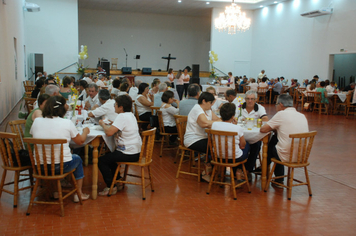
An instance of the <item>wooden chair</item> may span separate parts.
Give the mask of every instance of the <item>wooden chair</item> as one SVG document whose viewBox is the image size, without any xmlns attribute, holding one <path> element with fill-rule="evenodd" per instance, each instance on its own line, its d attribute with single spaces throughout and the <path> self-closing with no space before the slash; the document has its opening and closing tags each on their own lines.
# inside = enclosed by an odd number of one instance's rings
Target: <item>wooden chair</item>
<svg viewBox="0 0 356 236">
<path fill-rule="evenodd" d="M 313 113 L 314 111 L 319 112 L 319 116 L 322 113 L 328 114 L 328 104 L 324 103 L 321 102 L 322 98 L 322 96 L 321 92 L 315 92 L 314 98 L 314 102 Z"/>
<path fill-rule="evenodd" d="M 29 114 L 33 109 L 33 106 L 34 102 L 38 99 L 34 98 L 26 98 L 25 96 L 24 101 L 25 99 L 25 104 L 26 108 L 28 111 Z"/>
<path fill-rule="evenodd" d="M 24 85 L 25 91 L 26 92 L 32 92 L 35 88 L 35 86 L 33 85 Z"/>
<path fill-rule="evenodd" d="M 221 184 L 230 186 L 234 196 L 234 200 L 237 200 L 236 193 L 236 188 L 246 183 L 248 189 L 248 193 L 251 193 L 250 187 L 248 182 L 247 173 L 244 165 L 247 161 L 247 159 L 240 162 L 236 162 L 235 155 L 236 152 L 235 147 L 236 142 L 235 137 L 239 133 L 235 132 L 226 132 L 217 130 L 205 129 L 208 134 L 208 139 L 210 151 L 212 158 L 211 164 L 214 165 L 208 189 L 207 194 L 209 194 L 213 183 L 221 185 Z M 239 183 L 235 184 L 235 174 L 232 168 L 238 166 L 242 166 L 243 173 L 246 177 L 245 180 Z M 222 182 L 222 178 L 223 180 L 225 175 L 225 169 L 230 166 L 230 174 L 231 182 Z M 222 168 L 220 181 L 215 180 L 218 176 L 218 168 Z M 232 145 L 229 148 L 228 141 L 231 141 Z M 231 157 L 229 160 L 229 153 L 231 153 Z"/>
<path fill-rule="evenodd" d="M 244 87 L 243 85 L 243 93 L 246 93 L 249 89 L 250 91 L 250 86 L 245 85 Z"/>
<path fill-rule="evenodd" d="M 34 84 L 34 82 L 29 80 L 24 80 L 26 81 L 23 81 L 24 86 L 33 86 Z"/>
<path fill-rule="evenodd" d="M 117 64 L 118 66 L 118 58 L 111 58 L 111 69 L 115 69 L 114 68 L 117 70 L 118 69 Z"/>
<path fill-rule="evenodd" d="M 187 116 L 179 115 L 174 115 L 174 117 L 177 125 L 177 119 L 181 118 L 185 118 L 183 119 L 187 118 Z M 174 163 L 176 163 L 178 159 L 180 149 L 178 147 L 174 161 Z M 184 147 L 184 144 L 180 142 L 180 139 L 179 134 L 178 132 L 178 137 L 179 145 L 183 145 Z M 178 130 L 178 125 L 177 127 L 177 132 Z M 184 129 L 185 131 L 185 126 Z M 183 152 L 185 153 L 184 150 Z M 187 157 L 189 157 L 188 155 Z"/>
<path fill-rule="evenodd" d="M 25 145 L 23 141 L 25 128 L 26 120 L 13 120 L 15 121 L 11 121 L 8 123 L 11 129 L 12 134 L 13 133 L 15 133 L 19 136 L 16 138 L 17 146 L 21 149 L 26 149 Z"/>
<path fill-rule="evenodd" d="M 340 113 L 346 114 L 345 115 L 346 117 L 347 111 L 347 104 L 346 99 L 343 103 L 338 96 L 339 95 L 334 95 L 333 98 L 333 103 L 334 101 L 333 108 L 334 106 L 333 114 Z"/>
<path fill-rule="evenodd" d="M 282 95 L 282 93 L 286 93 L 292 95 L 290 94 L 291 92 L 289 88 L 289 86 L 283 86 L 281 93 Z"/>
<path fill-rule="evenodd" d="M 288 200 L 291 200 L 292 188 L 293 186 L 307 185 L 309 194 L 312 197 L 312 193 L 308 174 L 307 167 L 310 163 L 308 161 L 311 150 L 313 144 L 314 138 L 317 133 L 315 130 L 311 132 L 295 134 L 290 134 L 289 137 L 291 140 L 290 157 L 288 162 L 283 162 L 273 158 L 270 160 L 274 163 L 271 171 L 270 172 L 268 180 L 264 191 L 267 192 L 270 182 L 284 187 L 288 189 Z M 278 164 L 288 167 L 288 174 L 283 176 L 276 177 L 272 177 L 274 171 L 277 163 Z M 304 168 L 305 175 L 306 179 L 306 182 L 301 181 L 294 178 L 294 168 Z M 285 178 L 283 177 L 287 177 L 287 185 L 274 181 L 275 180 Z M 293 180 L 299 183 L 297 184 L 293 184 Z M 296 161 L 292 161 L 295 160 L 294 156 L 296 157 Z M 297 152 L 294 150 L 297 149 Z"/>
<path fill-rule="evenodd" d="M 162 111 L 159 111 L 158 109 L 157 113 L 159 122 L 159 126 L 161 138 L 161 144 L 160 153 L 160 157 L 162 157 L 162 149 L 169 150 L 175 149 L 178 147 L 174 146 L 171 146 L 169 143 L 169 137 L 172 135 L 178 135 L 178 133 L 166 133 L 164 126 L 163 118 L 162 115 Z M 166 143 L 168 147 L 164 148 L 163 149 L 164 144 L 165 143 Z"/>
<path fill-rule="evenodd" d="M 160 109 L 160 107 L 156 107 L 152 106 L 150 107 L 151 109 L 151 115 L 157 115 L 157 111 L 161 110 Z"/>
<path fill-rule="evenodd" d="M 112 192 L 113 188 L 116 183 L 122 183 L 123 185 L 127 184 L 140 185 L 142 186 L 142 199 L 145 200 L 145 188 L 150 185 L 152 193 L 154 190 L 152 176 L 150 165 L 152 162 L 152 158 L 154 145 L 154 141 L 156 130 L 156 128 L 142 132 L 142 143 L 140 155 L 138 162 L 118 162 L 118 164 L 108 196 L 110 196 Z M 128 173 L 129 166 L 137 166 L 141 167 L 141 176 L 137 175 L 129 174 Z M 118 180 L 116 180 L 118 173 L 120 169 L 120 165 L 125 165 L 124 176 Z M 128 175 L 134 177 L 141 178 L 141 182 L 131 182 L 126 180 Z M 148 173 L 148 178 L 145 177 L 145 167 L 147 167 Z M 145 183 L 145 179 L 149 179 L 150 183 L 146 185 Z"/>
<path fill-rule="evenodd" d="M 306 92 L 306 97 L 305 95 L 306 100 L 305 102 L 309 103 L 311 108 L 309 110 L 313 111 L 314 106 L 314 102 L 315 92 Z"/>
<path fill-rule="evenodd" d="M 116 94 L 111 94 L 111 99 L 114 99 L 118 96 Z"/>
<path fill-rule="evenodd" d="M 295 90 L 295 107 L 297 111 L 300 104 L 301 108 L 301 112 L 302 110 L 303 112 L 304 104 L 305 97 L 303 92 L 298 90 Z"/>
<path fill-rule="evenodd" d="M 134 112 L 139 128 L 140 132 L 142 132 L 142 128 L 141 125 L 145 123 L 147 124 L 151 123 L 148 121 L 144 121 L 140 120 L 137 109 L 137 106 L 135 102 L 134 104 Z"/>
<path fill-rule="evenodd" d="M 25 96 L 23 97 L 31 98 L 32 94 L 32 92 L 25 92 Z"/>
<path fill-rule="evenodd" d="M 352 98 L 352 94 L 347 94 L 346 97 L 346 101 L 345 99 L 346 105 L 346 118 L 348 118 L 349 114 L 353 114 L 352 115 L 356 114 L 356 105 L 352 105 L 351 102 Z"/>
<path fill-rule="evenodd" d="M 201 153 L 194 150 L 188 148 L 184 146 L 184 137 L 186 129 L 187 121 L 187 116 L 183 116 L 180 118 L 176 118 L 176 124 L 178 132 L 179 141 L 180 141 L 178 149 L 178 151 L 181 151 L 181 156 L 176 176 L 176 178 L 179 178 L 179 174 L 184 174 L 188 175 L 197 176 L 198 178 L 198 182 L 200 182 L 201 176 Z M 187 151 L 190 153 L 189 158 L 189 170 L 187 171 L 181 171 L 181 168 L 183 160 L 185 155 L 185 151 Z M 196 167 L 192 167 L 192 162 L 194 162 L 194 152 L 198 152 L 198 158 L 197 156 L 198 162 L 198 166 Z M 191 173 L 192 169 L 197 169 L 197 173 L 192 172 Z"/>
<path fill-rule="evenodd" d="M 65 173 L 63 171 L 63 167 L 64 163 L 63 158 L 63 144 L 67 143 L 67 139 L 44 139 L 24 138 L 24 142 L 27 143 L 28 148 L 32 164 L 33 172 L 33 177 L 37 179 L 33 190 L 28 208 L 26 215 L 30 215 L 31 210 L 34 203 L 39 204 L 53 204 L 60 205 L 61 212 L 60 215 L 64 217 L 64 209 L 63 200 L 76 192 L 78 196 L 80 204 L 82 204 L 81 196 L 77 187 L 76 181 L 73 173 L 75 169 L 69 172 Z M 58 201 L 43 201 L 39 200 L 35 201 L 35 198 L 45 192 L 49 193 L 49 189 L 41 189 L 37 195 L 37 192 L 40 182 L 39 180 L 47 181 L 47 187 L 49 187 L 48 182 L 55 181 L 57 186 L 57 190 L 59 195 Z M 73 190 L 62 190 L 60 180 L 68 176 L 71 176 L 74 188 Z M 60 148 L 60 154 L 59 156 L 60 160 L 59 167 L 59 171 L 55 166 L 55 147 Z M 50 149 L 50 153 L 44 151 L 46 147 Z M 62 196 L 62 192 L 67 192 L 66 196 Z M 35 163 L 44 163 L 40 165 L 35 165 Z M 34 149 L 32 152 L 31 145 L 32 144 Z M 43 157 L 38 154 L 42 153 Z M 48 159 L 51 159 L 49 164 Z"/>
<path fill-rule="evenodd" d="M 266 104 L 267 103 L 266 100 L 266 96 L 268 89 L 267 87 L 261 87 L 263 88 L 258 87 L 258 91 L 257 92 L 258 96 L 257 101 L 258 103 L 262 103 Z"/>
<path fill-rule="evenodd" d="M 17 144 L 17 139 L 19 138 L 17 134 L 13 133 L 0 132 L 0 153 L 2 160 L 3 175 L 2 176 L 0 186 L 0 198 L 3 191 L 12 195 L 14 195 L 14 199 L 13 206 L 15 208 L 17 207 L 18 199 L 18 192 L 22 190 L 28 189 L 33 187 L 33 183 L 32 166 L 22 166 L 18 151 L 20 148 Z M 14 176 L 14 181 L 5 183 L 7 171 L 14 171 L 15 175 Z M 24 188 L 19 188 L 19 183 L 30 179 L 30 186 L 22 187 Z M 3 187 L 9 185 L 14 185 L 13 191 L 8 190 Z M 29 170 L 29 174 L 22 174 L 21 172 Z M 20 176 L 28 176 L 28 178 L 20 179 Z M 10 140 L 14 144 L 12 145 L 10 144 Z"/>
</svg>

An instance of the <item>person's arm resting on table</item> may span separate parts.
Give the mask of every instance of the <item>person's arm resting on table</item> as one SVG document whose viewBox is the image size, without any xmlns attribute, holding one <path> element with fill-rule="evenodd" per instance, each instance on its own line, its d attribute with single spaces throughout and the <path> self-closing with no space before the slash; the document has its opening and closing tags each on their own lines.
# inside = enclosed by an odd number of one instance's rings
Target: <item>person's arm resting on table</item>
<svg viewBox="0 0 356 236">
<path fill-rule="evenodd" d="M 79 134 L 74 138 L 71 139 L 78 145 L 83 145 L 87 137 L 87 133 L 88 134 L 90 133 L 90 129 L 87 127 L 83 129 L 83 133 L 81 134 Z"/>
<path fill-rule="evenodd" d="M 119 129 L 116 127 L 112 125 L 110 126 L 105 124 L 103 120 L 100 120 L 99 123 L 100 126 L 102 126 L 106 135 L 111 136 L 115 134 Z"/>
</svg>

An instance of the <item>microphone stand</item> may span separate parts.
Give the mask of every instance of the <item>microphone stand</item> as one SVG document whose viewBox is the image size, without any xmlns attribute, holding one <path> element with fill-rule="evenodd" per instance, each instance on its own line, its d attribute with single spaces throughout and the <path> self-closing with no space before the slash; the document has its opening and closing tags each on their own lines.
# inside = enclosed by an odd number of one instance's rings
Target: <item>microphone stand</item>
<svg viewBox="0 0 356 236">
<path fill-rule="evenodd" d="M 124 49 L 126 56 L 126 68 L 127 66 L 127 61 L 128 55 L 125 48 Z"/>
</svg>

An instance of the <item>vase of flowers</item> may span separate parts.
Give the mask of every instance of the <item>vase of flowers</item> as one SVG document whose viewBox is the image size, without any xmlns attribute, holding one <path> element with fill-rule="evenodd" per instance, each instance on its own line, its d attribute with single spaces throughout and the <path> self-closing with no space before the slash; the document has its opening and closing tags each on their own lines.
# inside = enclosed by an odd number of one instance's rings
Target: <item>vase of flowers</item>
<svg viewBox="0 0 356 236">
<path fill-rule="evenodd" d="M 208 77 L 213 78 L 217 78 L 216 72 L 214 66 L 214 61 L 215 63 L 218 59 L 218 55 L 213 51 L 209 51 L 209 63 L 211 68 L 210 71 L 210 76 Z"/>
</svg>

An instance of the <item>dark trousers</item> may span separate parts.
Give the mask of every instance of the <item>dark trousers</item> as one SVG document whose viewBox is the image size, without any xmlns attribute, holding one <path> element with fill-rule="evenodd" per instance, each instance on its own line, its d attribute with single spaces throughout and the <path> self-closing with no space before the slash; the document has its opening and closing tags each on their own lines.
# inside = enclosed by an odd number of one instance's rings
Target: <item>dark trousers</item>
<svg viewBox="0 0 356 236">
<path fill-rule="evenodd" d="M 184 91 L 184 85 L 176 85 L 176 89 L 180 100 L 182 100 Z"/>
<path fill-rule="evenodd" d="M 278 143 L 278 139 L 276 134 L 274 135 L 273 135 L 268 145 L 267 163 L 269 166 L 271 162 L 271 158 L 275 158 L 278 160 L 280 160 L 278 153 L 276 149 L 276 144 Z M 284 166 L 279 164 L 277 164 L 275 169 L 274 172 L 275 176 L 283 176 L 284 174 Z M 284 180 L 280 179 L 276 181 L 282 181 Z"/>
<path fill-rule="evenodd" d="M 139 116 L 139 119 L 142 121 L 150 121 L 151 112 L 147 112 Z M 148 123 L 147 125 L 147 123 L 143 123 L 142 125 L 141 123 L 141 126 L 143 130 L 147 130 Z"/>
<path fill-rule="evenodd" d="M 247 161 L 245 164 L 245 166 L 246 170 L 250 172 L 254 169 L 257 158 L 260 151 L 262 142 L 260 140 L 259 142 L 252 144 L 250 144 L 250 150 Z"/>
<path fill-rule="evenodd" d="M 174 82 L 171 83 L 172 88 L 176 88 L 174 86 Z"/>
<path fill-rule="evenodd" d="M 200 140 L 194 143 L 187 148 L 203 153 L 206 153 L 207 148 L 208 144 L 208 139 L 204 139 Z M 210 150 L 208 150 L 209 155 L 210 154 Z"/>
<path fill-rule="evenodd" d="M 271 103 L 273 103 L 274 97 L 280 95 L 278 92 L 272 90 L 271 99 Z"/>
<path fill-rule="evenodd" d="M 175 125 L 174 127 L 168 126 L 164 126 L 166 134 L 167 133 L 177 133 L 177 128 Z M 169 141 L 173 143 L 174 142 L 175 142 L 178 136 L 176 135 L 172 135 L 169 137 Z"/>
<path fill-rule="evenodd" d="M 184 95 L 187 99 L 187 95 L 189 84 L 190 83 L 184 83 Z"/>
<path fill-rule="evenodd" d="M 115 150 L 114 152 L 105 154 L 105 155 L 99 158 L 98 166 L 100 171 L 107 186 L 108 187 L 110 187 L 112 183 L 113 179 L 117 166 L 117 162 L 137 162 L 139 159 L 140 153 L 136 154 L 128 155 L 130 154 L 125 154 L 120 151 Z M 119 173 L 117 177 L 117 179 L 121 178 Z"/>
<path fill-rule="evenodd" d="M 239 158 L 235 159 L 235 163 L 238 162 L 244 161 L 245 160 L 250 158 L 249 155 L 248 156 L 251 147 L 246 141 L 246 145 L 244 149 L 242 149 L 243 153 Z M 242 167 L 240 166 L 236 166 L 238 167 L 233 167 L 232 170 L 234 174 L 235 174 L 238 168 L 242 169 Z M 247 161 L 244 165 L 247 170 L 246 165 L 248 161 L 248 159 Z M 229 160 L 229 163 L 232 163 L 232 160 Z"/>
</svg>

